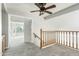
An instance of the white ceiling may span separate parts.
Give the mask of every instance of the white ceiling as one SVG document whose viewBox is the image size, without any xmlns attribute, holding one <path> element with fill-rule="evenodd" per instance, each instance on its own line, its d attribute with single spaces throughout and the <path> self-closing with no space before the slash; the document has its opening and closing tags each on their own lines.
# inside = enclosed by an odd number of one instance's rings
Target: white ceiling
<svg viewBox="0 0 79 59">
<path fill-rule="evenodd" d="M 33 4 L 35 3 L 7 3 L 4 5 L 6 5 L 8 13 L 14 13 L 15 15 L 17 12 L 20 16 L 22 13 L 29 14 L 39 16 L 39 12 L 31 13 L 29 12 L 35 10 L 39 10 L 39 8 L 38 7 Z M 56 6 L 56 8 L 50 9 L 48 10 L 54 13 L 59 11 L 60 10 L 61 10 L 75 4 L 76 3 L 46 3 L 48 4 L 44 7 L 51 6 L 49 5 L 55 4 Z M 48 15 L 50 15 L 46 13 L 43 15 L 39 17 L 44 17 Z"/>
</svg>

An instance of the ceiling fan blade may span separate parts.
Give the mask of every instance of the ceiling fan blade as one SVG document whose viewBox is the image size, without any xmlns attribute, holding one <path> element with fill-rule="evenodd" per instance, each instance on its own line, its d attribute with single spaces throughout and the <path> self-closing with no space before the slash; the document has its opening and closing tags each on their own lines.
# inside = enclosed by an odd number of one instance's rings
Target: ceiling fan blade
<svg viewBox="0 0 79 59">
<path fill-rule="evenodd" d="M 33 10 L 35 11 L 30 11 L 31 13 L 34 12 L 39 12 L 41 10 Z"/>
<path fill-rule="evenodd" d="M 46 9 L 46 10 L 51 8 L 55 8 L 56 6 L 57 5 L 52 5 L 50 6 L 44 9 Z"/>
<path fill-rule="evenodd" d="M 35 3 L 35 5 L 39 8 L 40 8 L 46 5 L 46 3 Z"/>
<path fill-rule="evenodd" d="M 37 3 L 34 4 L 39 8 L 40 8 L 40 5 Z"/>
<path fill-rule="evenodd" d="M 47 12 L 45 13 L 52 14 L 52 12 L 48 11 L 44 11 Z"/>
</svg>

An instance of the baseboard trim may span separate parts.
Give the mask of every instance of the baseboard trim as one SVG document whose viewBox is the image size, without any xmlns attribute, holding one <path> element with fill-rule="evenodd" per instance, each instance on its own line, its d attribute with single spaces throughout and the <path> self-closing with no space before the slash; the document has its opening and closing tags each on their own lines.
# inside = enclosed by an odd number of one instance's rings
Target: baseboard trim
<svg viewBox="0 0 79 59">
<path fill-rule="evenodd" d="M 45 48 L 49 47 L 58 43 L 53 43 L 55 44 L 52 44 L 42 47 L 42 49 Z"/>
</svg>

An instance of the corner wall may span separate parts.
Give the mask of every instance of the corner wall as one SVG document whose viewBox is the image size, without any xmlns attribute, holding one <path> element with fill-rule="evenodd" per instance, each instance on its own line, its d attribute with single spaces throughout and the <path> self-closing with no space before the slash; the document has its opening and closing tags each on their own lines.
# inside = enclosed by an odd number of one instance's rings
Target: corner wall
<svg viewBox="0 0 79 59">
<path fill-rule="evenodd" d="M 2 15 L 1 8 L 2 4 L 0 2 L 0 57 L 2 54 Z"/>
<path fill-rule="evenodd" d="M 5 48 L 8 48 L 8 13 L 6 11 L 4 4 L 2 2 L 2 34 L 6 35 L 6 45 L 7 47 Z"/>
<path fill-rule="evenodd" d="M 5 9 L 4 4 L 2 4 L 2 34 L 4 34 L 8 35 L 8 14 Z M 7 36 L 7 38 L 8 38 L 8 37 Z"/>
</svg>

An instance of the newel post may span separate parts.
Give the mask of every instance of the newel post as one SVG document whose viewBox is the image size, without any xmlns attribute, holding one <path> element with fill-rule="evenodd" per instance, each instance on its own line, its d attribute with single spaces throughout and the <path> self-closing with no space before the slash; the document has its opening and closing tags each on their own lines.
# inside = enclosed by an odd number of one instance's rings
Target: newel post
<svg viewBox="0 0 79 59">
<path fill-rule="evenodd" d="M 40 48 L 42 48 L 42 29 L 40 29 Z"/>
</svg>

